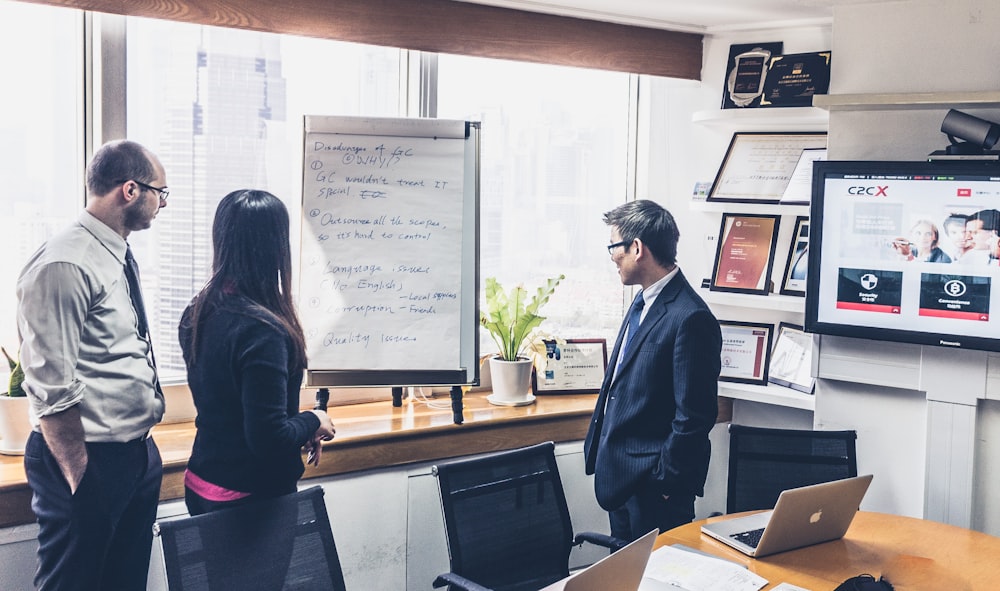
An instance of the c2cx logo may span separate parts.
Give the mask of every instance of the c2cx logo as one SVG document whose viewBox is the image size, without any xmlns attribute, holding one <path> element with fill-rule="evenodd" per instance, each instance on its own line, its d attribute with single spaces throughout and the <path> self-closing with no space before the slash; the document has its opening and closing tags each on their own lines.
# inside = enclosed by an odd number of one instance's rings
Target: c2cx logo
<svg viewBox="0 0 1000 591">
<path fill-rule="evenodd" d="M 853 195 L 857 195 L 880 196 L 887 197 L 887 192 L 888 186 L 853 186 L 848 188 L 848 194 Z"/>
</svg>

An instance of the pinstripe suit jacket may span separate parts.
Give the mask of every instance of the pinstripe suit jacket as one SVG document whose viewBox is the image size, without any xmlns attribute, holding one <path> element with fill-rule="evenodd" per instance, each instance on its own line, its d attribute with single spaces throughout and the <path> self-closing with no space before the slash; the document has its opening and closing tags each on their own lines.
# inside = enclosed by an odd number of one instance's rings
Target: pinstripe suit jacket
<svg viewBox="0 0 1000 591">
<path fill-rule="evenodd" d="M 621 507 L 628 498 L 645 488 L 664 494 L 685 494 L 702 495 L 710 457 L 709 433 L 718 417 L 717 397 L 721 352 L 721 335 L 718 321 L 679 271 L 666 285 L 647 312 L 613 379 L 614 370 L 625 331 L 625 321 L 618 335 L 585 442 L 586 473 L 595 475 L 595 491 L 599 504 L 608 511 Z"/>
</svg>

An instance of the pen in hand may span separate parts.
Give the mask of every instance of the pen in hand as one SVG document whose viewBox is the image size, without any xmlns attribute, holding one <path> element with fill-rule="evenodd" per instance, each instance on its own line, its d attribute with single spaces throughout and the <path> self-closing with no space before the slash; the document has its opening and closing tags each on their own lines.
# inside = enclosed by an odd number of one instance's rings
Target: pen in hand
<svg viewBox="0 0 1000 591">
<path fill-rule="evenodd" d="M 332 434 L 324 433 L 320 435 L 319 431 L 324 431 L 322 424 L 324 417 L 328 422 L 329 418 L 326 413 L 329 397 L 329 388 L 320 388 L 316 394 L 316 403 L 313 410 L 322 412 L 321 424 L 321 428 L 314 436 L 311 441 L 306 444 L 307 454 L 307 464 L 318 466 L 320 457 L 322 452 L 322 441 L 327 440 L 332 440 Z M 335 432 L 331 422 L 329 433 Z"/>
</svg>

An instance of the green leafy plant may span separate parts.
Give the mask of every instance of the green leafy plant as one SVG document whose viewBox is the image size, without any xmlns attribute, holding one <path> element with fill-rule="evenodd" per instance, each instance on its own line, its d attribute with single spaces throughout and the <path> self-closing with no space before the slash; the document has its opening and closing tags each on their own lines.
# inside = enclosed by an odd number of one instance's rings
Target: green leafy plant
<svg viewBox="0 0 1000 591">
<path fill-rule="evenodd" d="M 492 277 L 486 279 L 485 291 L 487 308 L 480 311 L 480 325 L 487 329 L 499 349 L 499 358 L 505 361 L 513 361 L 526 356 L 529 352 L 534 360 L 537 353 L 536 345 L 540 345 L 541 355 L 545 352 L 543 338 L 553 339 L 537 329 L 545 317 L 539 315 L 539 310 L 547 302 L 557 286 L 565 277 L 564 274 L 546 281 L 545 285 L 537 289 L 529 300 L 529 293 L 521 284 L 506 292 L 500 283 Z"/>
<path fill-rule="evenodd" d="M 24 374 L 19 361 L 12 358 L 4 347 L 0 347 L 0 350 L 7 359 L 11 372 L 8 386 L 7 395 L 13 397 L 24 397 L 26 394 L 22 386 L 24 378 Z"/>
</svg>

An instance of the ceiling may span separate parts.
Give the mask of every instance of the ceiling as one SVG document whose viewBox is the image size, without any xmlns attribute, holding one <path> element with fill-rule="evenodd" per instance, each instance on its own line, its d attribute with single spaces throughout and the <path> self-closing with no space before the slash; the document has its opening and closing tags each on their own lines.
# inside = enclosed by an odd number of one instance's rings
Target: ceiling
<svg viewBox="0 0 1000 591">
<path fill-rule="evenodd" d="M 714 32 L 831 22 L 834 5 L 872 3 L 887 0 L 460 0 L 481 4 L 655 28 L 710 34 Z"/>
</svg>

